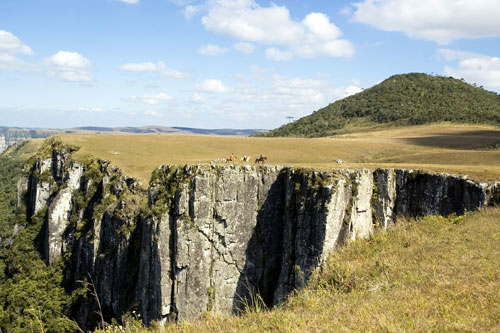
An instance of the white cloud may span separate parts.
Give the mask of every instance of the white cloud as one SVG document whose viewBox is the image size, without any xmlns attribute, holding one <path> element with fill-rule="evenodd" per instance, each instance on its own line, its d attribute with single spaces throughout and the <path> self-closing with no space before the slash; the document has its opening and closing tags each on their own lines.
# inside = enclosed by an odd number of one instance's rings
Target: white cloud
<svg viewBox="0 0 500 333">
<path fill-rule="evenodd" d="M 500 21 L 497 16 L 500 11 L 500 1 L 493 0 L 374 0 L 366 0 L 354 4 L 353 20 L 371 25 L 379 29 L 387 31 L 402 31 L 410 37 L 433 41 L 442 44 L 446 44 L 458 39 L 500 36 Z"/>
<path fill-rule="evenodd" d="M 350 6 L 346 6 L 342 8 L 339 13 L 342 15 L 346 16 L 350 16 L 352 14 L 353 8 Z"/>
<path fill-rule="evenodd" d="M 190 77 L 188 73 L 178 71 L 167 68 L 163 62 L 160 61 L 156 63 L 152 62 L 138 63 L 132 63 L 124 64 L 118 68 L 125 71 L 134 72 L 156 72 L 162 76 L 170 78 L 183 79 Z"/>
<path fill-rule="evenodd" d="M 8 31 L 0 30 L 0 69 L 26 69 L 30 66 L 19 59 L 17 55 L 32 55 L 33 53 L 32 49 L 28 46 L 22 43 L 19 38 L 14 35 Z"/>
<path fill-rule="evenodd" d="M 282 51 L 278 49 L 274 48 L 269 48 L 267 49 L 266 50 L 266 58 L 271 60 L 278 61 L 287 61 L 292 59 L 293 57 L 293 53 L 289 51 Z"/>
<path fill-rule="evenodd" d="M 462 78 L 471 83 L 476 83 L 485 87 L 498 90 L 500 87 L 500 58 L 487 56 L 458 50 L 446 49 L 441 49 L 437 52 L 448 61 L 458 61 L 457 67 L 453 67 L 448 65 L 444 67 L 444 71 L 445 75 L 452 76 L 459 79 Z"/>
<path fill-rule="evenodd" d="M 15 56 L 8 54 L 0 54 L 0 69 L 21 69 L 25 66 L 24 62 Z"/>
<path fill-rule="evenodd" d="M 133 96 L 131 97 L 131 101 L 136 102 L 140 102 L 151 105 L 157 105 L 163 102 L 169 101 L 173 99 L 173 97 L 165 93 L 159 93 L 157 94 L 146 94 L 142 96 Z"/>
<path fill-rule="evenodd" d="M 347 97 L 361 92 L 362 90 L 363 89 L 356 85 L 349 85 L 349 86 L 345 88 L 345 95 L 342 97 Z"/>
<path fill-rule="evenodd" d="M 202 18 L 202 22 L 207 30 L 216 33 L 229 36 L 241 41 L 261 43 L 268 45 L 280 45 L 290 49 L 282 52 L 290 52 L 297 56 L 310 58 L 319 56 L 340 57 L 351 57 L 354 53 L 354 47 L 351 42 L 340 38 L 342 34 L 339 28 L 332 22 L 328 16 L 322 13 L 310 13 L 301 21 L 292 19 L 288 10 L 285 6 L 278 6 L 273 4 L 269 7 L 262 7 L 253 0 L 213 0 L 208 2 L 209 6 L 207 15 Z"/>
<path fill-rule="evenodd" d="M 233 45 L 234 48 L 240 52 L 246 54 L 250 54 L 254 52 L 255 48 L 254 44 L 247 42 L 238 42 Z"/>
<path fill-rule="evenodd" d="M 354 47 L 351 42 L 338 38 L 342 35 L 340 29 L 330 22 L 327 15 L 320 13 L 309 13 L 302 22 L 307 29 L 304 38 L 302 42 L 292 47 L 292 50 L 299 56 L 307 58 L 312 58 L 320 56 L 339 57 L 351 57 L 355 52 Z"/>
<path fill-rule="evenodd" d="M 213 79 L 209 79 L 199 84 L 195 87 L 197 90 L 206 92 L 211 93 L 226 93 L 231 91 L 231 89 L 223 84 L 220 80 Z"/>
<path fill-rule="evenodd" d="M 203 55 L 210 56 L 216 56 L 221 55 L 226 53 L 228 49 L 219 46 L 217 45 L 210 44 L 202 46 L 198 49 L 198 53 Z"/>
<path fill-rule="evenodd" d="M 185 7 L 184 11 L 184 15 L 187 21 L 188 21 L 194 16 L 200 12 L 202 8 L 202 6 L 189 5 Z"/>
<path fill-rule="evenodd" d="M 310 104 L 317 105 L 321 105 L 326 103 L 325 95 L 323 90 L 327 87 L 326 81 L 314 79 L 297 77 L 293 78 L 284 78 L 275 74 L 274 79 L 273 87 L 272 91 L 273 95 L 282 97 L 289 100 L 289 103 L 297 105 L 305 105 Z"/>
<path fill-rule="evenodd" d="M 138 4 L 139 2 L 139 0 L 120 0 L 121 2 L 129 4 Z"/>
<path fill-rule="evenodd" d="M 147 62 L 145 63 L 133 63 L 125 64 L 119 67 L 119 69 L 127 71 L 136 72 L 142 72 L 157 71 L 159 66 L 155 63 L 151 62 Z"/>
<path fill-rule="evenodd" d="M 284 122 L 286 116 L 292 116 L 296 118 L 302 117 L 335 101 L 361 91 L 362 89 L 358 86 L 359 82 L 353 81 L 350 85 L 344 86 L 335 85 L 332 81 L 321 76 L 311 78 L 305 77 L 286 77 L 279 75 L 272 75 L 272 76 L 255 82 L 245 81 L 245 87 L 234 90 L 238 100 L 232 105 L 243 105 L 250 110 L 260 110 L 261 114 L 259 118 L 268 118 L 280 124 Z"/>
<path fill-rule="evenodd" d="M 204 103 L 208 101 L 207 98 L 197 93 L 193 93 L 191 100 L 192 102 L 199 103 Z"/>
<path fill-rule="evenodd" d="M 46 66 L 47 74 L 54 77 L 57 77 L 66 81 L 73 82 L 86 82 L 91 80 L 90 74 L 88 71 L 91 66 L 91 62 L 80 54 L 75 52 L 60 51 L 42 62 Z"/>
<path fill-rule="evenodd" d="M 0 54 L 9 54 L 13 55 L 17 54 L 32 55 L 33 53 L 32 49 L 28 46 L 24 44 L 20 41 L 18 37 L 7 31 L 0 30 Z"/>
</svg>

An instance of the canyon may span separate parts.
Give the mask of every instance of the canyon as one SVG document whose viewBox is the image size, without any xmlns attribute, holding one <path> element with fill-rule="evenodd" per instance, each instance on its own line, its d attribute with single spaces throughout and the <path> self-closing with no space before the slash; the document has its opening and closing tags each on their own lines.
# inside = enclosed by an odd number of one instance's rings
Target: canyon
<svg viewBox="0 0 500 333">
<path fill-rule="evenodd" d="M 312 273 L 326 260 L 329 253 L 352 241 L 369 237 L 372 233 L 385 230 L 400 218 L 433 215 L 459 215 L 499 202 L 500 183 L 477 183 L 464 177 L 413 170 L 393 169 L 338 169 L 327 172 L 281 166 L 211 165 L 160 166 L 153 173 L 147 189 L 107 161 L 96 159 L 78 160 L 73 158 L 73 148 L 54 142 L 27 165 L 25 175 L 18 181 L 18 206 L 26 206 L 28 221 L 36 217 L 43 218 L 44 257 L 48 265 L 63 263 L 67 290 L 75 290 L 84 279 L 93 283 L 106 321 L 127 311 L 136 310 L 145 322 L 168 320 L 197 320 L 204 312 L 237 313 L 259 299 L 269 307 L 280 304 L 294 291 L 305 287 Z M 83 298 L 74 306 L 73 315 L 82 328 L 93 324 L 98 305 L 93 299 Z"/>
</svg>

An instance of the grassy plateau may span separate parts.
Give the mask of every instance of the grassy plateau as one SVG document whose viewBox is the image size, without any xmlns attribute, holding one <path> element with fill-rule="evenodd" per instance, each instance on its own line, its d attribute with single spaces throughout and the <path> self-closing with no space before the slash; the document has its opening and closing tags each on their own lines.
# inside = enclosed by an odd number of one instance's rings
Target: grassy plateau
<svg viewBox="0 0 500 333">
<path fill-rule="evenodd" d="M 380 232 L 365 240 L 356 241 L 331 254 L 325 265 L 315 273 L 308 286 L 290 297 L 283 305 L 271 310 L 261 305 L 251 307 L 241 316 L 218 315 L 206 313 L 200 321 L 169 324 L 153 323 L 151 327 L 145 327 L 135 313 L 121 317 L 121 323 L 105 327 L 104 332 L 334 332 L 361 331 L 394 332 L 499 332 L 500 326 L 500 207 L 490 207 L 461 217 L 451 216 L 447 218 L 433 216 L 414 220 L 400 220 L 386 232 Z M 289 138 L 194 136 L 155 134 L 65 134 L 59 136 L 63 141 L 80 147 L 74 156 L 77 160 L 95 157 L 108 160 L 119 167 L 126 173 L 139 179 L 146 185 L 154 168 L 164 164 L 207 164 L 234 154 L 240 158 L 244 155 L 251 156 L 250 165 L 261 154 L 269 158 L 266 163 L 319 169 L 346 168 L 410 168 L 469 175 L 473 179 L 484 181 L 500 180 L 500 128 L 493 126 L 441 123 L 430 125 L 365 129 L 325 138 Z M 44 142 L 36 138 L 22 147 L 28 155 Z M 54 312 L 65 305 L 64 301 L 53 303 Z M 239 158 L 234 164 L 244 164 Z"/>
<path fill-rule="evenodd" d="M 466 174 L 477 180 L 500 180 L 500 128 L 491 126 L 442 124 L 365 130 L 360 132 L 325 138 L 270 138 L 248 137 L 192 136 L 156 134 L 146 135 L 119 135 L 73 134 L 61 135 L 63 141 L 81 147 L 75 157 L 93 156 L 111 161 L 127 173 L 147 183 L 154 168 L 167 164 L 207 164 L 214 160 L 228 157 L 233 153 L 239 158 L 245 155 L 251 156 L 250 165 L 261 154 L 268 158 L 267 163 L 273 164 L 321 169 L 344 168 L 375 168 L 379 167 L 423 169 L 458 174 Z M 337 164 L 336 160 L 341 160 L 346 163 Z M 238 160 L 238 164 L 245 163 Z"/>
</svg>

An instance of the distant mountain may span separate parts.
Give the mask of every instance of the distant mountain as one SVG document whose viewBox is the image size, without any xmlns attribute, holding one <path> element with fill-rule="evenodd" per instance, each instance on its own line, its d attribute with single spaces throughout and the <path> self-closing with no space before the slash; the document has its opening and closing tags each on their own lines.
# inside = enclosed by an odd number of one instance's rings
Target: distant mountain
<svg viewBox="0 0 500 333">
<path fill-rule="evenodd" d="M 75 132 L 87 131 L 94 132 L 100 132 L 104 133 L 108 132 L 119 133 L 126 133 L 149 134 L 155 133 L 174 134 L 182 134 L 189 135 L 189 134 L 204 135 L 239 136 L 248 136 L 265 131 L 261 129 L 205 129 L 185 127 L 174 127 L 152 126 L 144 126 L 142 127 L 118 127 L 114 128 L 106 127 L 79 127 L 71 129 L 70 131 Z"/>
<path fill-rule="evenodd" d="M 437 122 L 449 122 L 500 125 L 500 95 L 450 77 L 433 76 L 418 73 L 395 75 L 376 85 L 357 94 L 347 97 L 296 121 L 270 131 L 258 134 L 256 136 L 279 136 L 318 137 L 334 135 L 340 132 L 353 127 L 407 125 L 413 125 Z"/>
</svg>

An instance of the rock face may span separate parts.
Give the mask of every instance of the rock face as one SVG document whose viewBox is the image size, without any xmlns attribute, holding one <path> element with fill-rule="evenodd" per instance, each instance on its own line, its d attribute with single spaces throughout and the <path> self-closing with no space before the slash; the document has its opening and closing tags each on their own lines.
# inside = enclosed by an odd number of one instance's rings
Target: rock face
<svg viewBox="0 0 500 333">
<path fill-rule="evenodd" d="M 409 216 L 462 214 L 466 211 L 477 209 L 487 203 L 484 186 L 456 177 L 401 170 L 347 170 L 325 173 L 276 167 L 230 167 L 163 167 L 157 170 L 150 187 L 150 206 L 158 210 L 157 215 L 147 220 L 142 236 L 137 298 L 146 321 L 163 319 L 174 315 L 181 319 L 197 319 L 204 310 L 222 313 L 235 312 L 253 300 L 252 296 L 257 292 L 268 306 L 279 304 L 295 289 L 300 289 L 308 280 L 313 270 L 323 262 L 330 251 L 350 241 L 367 237 L 378 228 L 386 228 L 399 215 Z"/>
<path fill-rule="evenodd" d="M 77 288 L 79 280 L 92 279 L 100 299 L 106 320 L 130 309 L 138 310 L 145 321 L 173 319 L 197 319 L 205 311 L 220 313 L 234 313 L 252 303 L 257 293 L 267 306 L 279 304 L 294 290 L 304 286 L 314 270 L 323 263 L 329 252 L 353 240 L 369 237 L 375 230 L 387 228 L 398 216 L 449 215 L 477 209 L 498 200 L 499 186 L 480 184 L 458 177 L 407 170 L 337 170 L 332 173 L 272 166 L 163 166 L 155 170 L 147 193 L 140 189 L 136 182 L 105 161 L 73 162 L 69 151 L 54 150 L 51 157 L 38 159 L 32 166 L 29 177 L 20 182 L 18 189 L 27 191 L 26 196 L 18 196 L 21 203 L 25 199 L 29 216 L 46 213 L 45 255 L 48 265 L 62 259 L 65 265 L 66 285 Z M 92 300 L 83 299 L 74 306 L 74 314 L 83 329 L 94 320 L 96 305 Z"/>
<path fill-rule="evenodd" d="M 22 129 L 14 128 L 0 127 L 0 154 L 4 152 L 7 148 L 16 143 L 20 141 L 29 140 L 36 138 L 44 138 L 57 133 L 61 131 L 53 130 L 42 130 Z"/>
<path fill-rule="evenodd" d="M 68 224 L 72 208 L 72 195 L 74 191 L 79 189 L 83 169 L 83 165 L 80 163 L 71 163 L 71 164 L 65 175 L 65 185 L 67 186 L 59 191 L 52 201 L 48 209 L 47 239 L 45 244 L 46 246 L 46 254 L 48 263 L 51 264 L 64 253 L 65 249 L 63 239 L 63 234 Z M 62 169 L 58 167 L 54 169 L 61 173 L 59 176 L 62 178 Z"/>
</svg>

